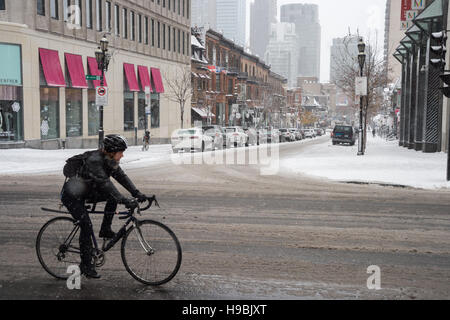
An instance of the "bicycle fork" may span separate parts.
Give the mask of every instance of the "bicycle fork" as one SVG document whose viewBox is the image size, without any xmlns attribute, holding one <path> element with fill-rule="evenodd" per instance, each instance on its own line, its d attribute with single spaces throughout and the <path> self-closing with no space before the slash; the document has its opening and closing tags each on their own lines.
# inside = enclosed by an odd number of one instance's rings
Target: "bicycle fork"
<svg viewBox="0 0 450 320">
<path fill-rule="evenodd" d="M 155 251 L 148 243 L 144 238 L 142 234 L 142 232 L 139 225 L 137 224 L 135 224 L 135 228 L 134 229 L 137 235 L 138 240 L 142 248 L 143 248 L 147 255 L 152 255 L 156 252 Z"/>
</svg>

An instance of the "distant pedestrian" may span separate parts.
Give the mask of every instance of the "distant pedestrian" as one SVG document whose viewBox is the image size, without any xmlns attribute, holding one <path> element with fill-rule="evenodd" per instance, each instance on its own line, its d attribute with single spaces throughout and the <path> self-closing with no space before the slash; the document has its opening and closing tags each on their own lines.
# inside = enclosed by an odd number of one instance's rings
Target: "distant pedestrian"
<svg viewBox="0 0 450 320">
<path fill-rule="evenodd" d="M 375 137 L 376 132 L 375 128 L 373 128 L 372 132 L 374 139 Z"/>
</svg>

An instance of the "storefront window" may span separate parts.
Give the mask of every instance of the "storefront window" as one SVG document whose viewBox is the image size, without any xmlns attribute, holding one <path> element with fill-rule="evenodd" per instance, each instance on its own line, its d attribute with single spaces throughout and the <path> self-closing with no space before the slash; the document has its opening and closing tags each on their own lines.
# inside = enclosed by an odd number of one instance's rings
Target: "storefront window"
<svg viewBox="0 0 450 320">
<path fill-rule="evenodd" d="M 132 92 L 124 92 L 124 131 L 130 131 L 134 130 L 134 93 Z"/>
<path fill-rule="evenodd" d="M 42 140 L 53 139 L 59 138 L 60 133 L 59 132 L 59 88 L 52 88 L 40 87 L 40 124 L 41 138 Z"/>
<path fill-rule="evenodd" d="M 22 87 L 8 86 L 0 86 L 0 142 L 23 140 L 23 114 L 22 91 Z"/>
<path fill-rule="evenodd" d="M 96 93 L 95 89 L 89 89 L 88 92 L 88 135 L 91 136 L 96 135 L 98 134 L 99 126 L 99 109 L 96 105 Z"/>
<path fill-rule="evenodd" d="M 145 93 L 143 92 L 139 92 L 138 95 L 138 129 L 141 130 L 145 129 L 146 126 L 145 125 L 146 120 L 145 113 Z"/>
<path fill-rule="evenodd" d="M 151 96 L 151 127 L 154 128 L 159 128 L 160 126 L 160 94 L 158 93 L 152 93 Z"/>
<path fill-rule="evenodd" d="M 82 136 L 82 90 L 80 89 L 66 88 L 65 93 L 66 91 L 66 137 L 75 137 Z"/>
</svg>

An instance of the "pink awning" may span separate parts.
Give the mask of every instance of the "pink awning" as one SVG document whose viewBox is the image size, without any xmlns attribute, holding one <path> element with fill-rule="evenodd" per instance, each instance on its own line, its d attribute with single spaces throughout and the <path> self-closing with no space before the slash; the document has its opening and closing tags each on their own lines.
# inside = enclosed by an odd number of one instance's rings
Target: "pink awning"
<svg viewBox="0 0 450 320">
<path fill-rule="evenodd" d="M 124 63 L 124 69 L 130 91 L 135 91 L 139 92 L 140 91 L 136 76 L 135 70 L 133 64 Z"/>
<path fill-rule="evenodd" d="M 164 87 L 159 69 L 155 68 L 151 68 L 151 70 L 152 80 L 155 87 L 155 91 L 158 93 L 164 93 Z"/>
<path fill-rule="evenodd" d="M 47 49 L 39 48 L 39 52 L 41 63 L 46 81 L 48 86 L 61 87 L 66 87 L 65 81 L 60 62 L 58 54 L 58 51 L 51 50 Z"/>
<path fill-rule="evenodd" d="M 142 91 L 145 91 L 145 87 L 147 86 L 150 88 L 150 92 L 152 92 L 152 88 L 151 88 L 149 72 L 147 67 L 145 66 L 138 66 L 138 72 L 140 80 L 141 86 Z"/>
<path fill-rule="evenodd" d="M 85 74 L 82 61 L 82 57 L 80 55 L 76 55 L 67 53 L 65 53 L 65 58 L 71 81 L 73 89 L 74 88 L 88 88 L 88 86 L 85 78 Z"/>
<path fill-rule="evenodd" d="M 89 67 L 90 75 L 99 76 L 101 76 L 101 70 L 98 69 L 98 65 L 96 59 L 92 57 L 88 57 L 88 63 Z M 92 80 L 94 85 L 94 87 L 98 87 L 101 85 L 101 81 L 99 80 Z M 104 86 L 107 87 L 106 74 L 104 77 Z"/>
</svg>

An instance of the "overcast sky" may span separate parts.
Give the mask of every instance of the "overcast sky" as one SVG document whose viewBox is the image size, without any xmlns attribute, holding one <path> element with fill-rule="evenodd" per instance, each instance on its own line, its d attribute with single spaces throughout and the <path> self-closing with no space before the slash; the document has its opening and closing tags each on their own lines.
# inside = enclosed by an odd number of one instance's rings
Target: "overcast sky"
<svg viewBox="0 0 450 320">
<path fill-rule="evenodd" d="M 371 33 L 371 38 L 375 38 L 375 32 L 378 31 L 378 46 L 383 49 L 386 0 L 310 0 L 306 1 L 294 0 L 278 0 L 278 16 L 280 13 L 280 6 L 285 4 L 294 3 L 307 3 L 319 5 L 319 17 L 322 30 L 321 63 L 321 81 L 324 82 L 328 81 L 330 76 L 330 48 L 332 44 L 332 39 L 338 37 L 342 37 L 348 34 L 349 27 L 352 33 L 356 33 L 358 29 L 361 36 L 367 37 Z"/>
</svg>

